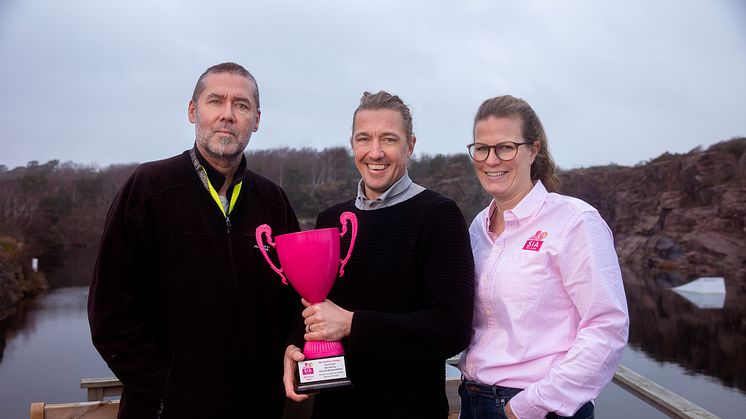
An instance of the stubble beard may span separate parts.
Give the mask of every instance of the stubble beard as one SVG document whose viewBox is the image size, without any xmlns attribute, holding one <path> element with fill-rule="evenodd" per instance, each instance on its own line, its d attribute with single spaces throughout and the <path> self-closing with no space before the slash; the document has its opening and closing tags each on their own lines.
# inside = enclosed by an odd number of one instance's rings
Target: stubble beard
<svg viewBox="0 0 746 419">
<path fill-rule="evenodd" d="M 227 135 L 223 135 L 210 128 L 203 128 L 197 125 L 197 143 L 201 145 L 207 155 L 211 158 L 227 163 L 231 163 L 239 159 L 248 144 L 250 138 L 246 138 L 243 142 L 237 130 L 233 129 L 235 136 Z M 197 124 L 200 124 L 198 119 Z"/>
<path fill-rule="evenodd" d="M 243 149 L 239 144 L 237 140 L 229 136 L 218 136 L 216 141 L 211 142 L 207 139 L 205 150 L 214 158 L 228 162 L 233 161 L 243 153 Z"/>
</svg>

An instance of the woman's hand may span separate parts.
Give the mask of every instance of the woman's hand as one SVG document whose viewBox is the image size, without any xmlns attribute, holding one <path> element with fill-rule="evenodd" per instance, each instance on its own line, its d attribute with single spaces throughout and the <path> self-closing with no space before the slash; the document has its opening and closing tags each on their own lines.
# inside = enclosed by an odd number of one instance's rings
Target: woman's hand
<svg viewBox="0 0 746 419">
<path fill-rule="evenodd" d="M 507 418 L 510 419 L 518 419 L 518 418 L 514 413 L 510 405 L 510 402 L 508 402 L 505 407 L 505 413 Z"/>
<path fill-rule="evenodd" d="M 302 303 L 306 308 L 302 313 L 306 327 L 306 332 L 304 337 L 306 341 L 337 341 L 349 335 L 351 330 L 351 325 L 354 313 L 341 308 L 328 299 L 320 303 L 312 304 L 302 298 Z"/>
</svg>

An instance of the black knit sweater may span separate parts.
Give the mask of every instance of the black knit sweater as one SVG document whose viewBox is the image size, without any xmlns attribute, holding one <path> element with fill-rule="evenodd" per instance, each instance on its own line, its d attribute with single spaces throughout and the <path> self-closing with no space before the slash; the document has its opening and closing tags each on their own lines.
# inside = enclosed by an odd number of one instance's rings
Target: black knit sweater
<svg viewBox="0 0 746 419">
<path fill-rule="evenodd" d="M 356 244 L 343 277 L 338 278 L 328 298 L 343 308 L 354 312 L 350 336 L 344 342 L 349 373 L 354 389 L 318 394 L 315 399 L 314 418 L 352 417 L 435 418 L 447 416 L 448 406 L 444 388 L 444 360 L 467 347 L 471 336 L 473 309 L 473 261 L 466 223 L 454 201 L 427 189 L 405 202 L 379 210 L 361 211 L 355 208 L 353 201 L 344 202 L 322 212 L 317 219 L 317 228 L 339 226 L 339 215 L 346 210 L 356 213 L 359 226 Z M 342 248 L 345 254 L 349 244 L 349 233 L 343 239 Z"/>
<path fill-rule="evenodd" d="M 243 181 L 242 189 L 230 218 L 230 228 L 223 213 L 203 186 L 187 153 L 178 156 L 141 165 L 126 182 L 116 197 L 108 214 L 89 296 L 89 316 L 93 342 L 111 369 L 125 386 L 118 418 L 153 418 L 162 406 L 162 418 L 196 419 L 226 417 L 280 418 L 285 397 L 282 385 L 282 360 L 290 323 L 300 316 L 298 295 L 272 271 L 256 245 L 255 230 L 260 224 L 269 223 L 275 235 L 298 231 L 298 223 L 285 193 L 275 184 L 241 166 L 233 182 Z"/>
</svg>

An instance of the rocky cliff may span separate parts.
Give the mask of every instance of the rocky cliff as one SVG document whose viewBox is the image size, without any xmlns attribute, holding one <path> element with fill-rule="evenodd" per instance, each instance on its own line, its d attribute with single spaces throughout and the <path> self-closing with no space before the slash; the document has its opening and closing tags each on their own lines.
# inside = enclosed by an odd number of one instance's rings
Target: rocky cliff
<svg viewBox="0 0 746 419">
<path fill-rule="evenodd" d="M 679 155 L 665 154 L 649 162 L 633 167 L 606 166 L 568 171 L 561 174 L 562 184 L 560 192 L 581 198 L 597 207 L 614 232 L 616 245 L 621 263 L 636 272 L 641 281 L 653 281 L 665 286 L 678 285 L 701 276 L 724 276 L 729 291 L 746 292 L 746 192 L 746 138 L 738 138 L 716 144 L 704 151 L 696 149 L 686 154 Z"/>
<path fill-rule="evenodd" d="M 678 285 L 701 276 L 725 276 L 728 290 L 746 293 L 746 138 L 738 138 L 702 149 L 679 155 L 665 154 L 649 162 L 632 167 L 608 166 L 565 171 L 560 174 L 562 182 L 560 192 L 583 199 L 597 207 L 612 229 L 621 263 L 636 274 L 625 278 L 629 285 L 647 283 L 663 287 Z M 5 193 L 9 202 L 18 197 L 43 199 L 29 208 L 38 208 L 33 226 L 42 226 L 26 233 L 28 242 L 49 243 L 48 255 L 65 249 L 65 258 L 78 251 L 77 269 L 71 276 L 86 282 L 97 250 L 88 244 L 97 243 L 106 210 L 114 194 L 134 166 L 110 169 L 104 173 L 72 172 L 65 168 L 47 169 L 45 181 L 40 181 L 38 171 L 47 165 L 11 171 L 0 177 L 0 197 Z M 471 161 L 465 154 L 421 158 L 410 165 L 410 176 L 423 186 L 439 191 L 455 199 L 469 222 L 490 200 L 474 177 Z M 305 203 L 308 214 L 315 214 L 332 203 L 347 199 L 358 177 L 344 149 L 317 152 L 305 149 L 300 151 L 302 159 L 327 162 L 338 169 L 337 177 L 299 192 L 289 194 L 291 201 Z M 1 212 L 0 224 L 0 319 L 24 296 L 39 285 L 38 280 L 29 276 L 28 261 L 23 261 L 15 242 L 3 242 L 2 235 L 12 235 L 13 227 L 30 224 Z M 287 166 L 295 166 L 294 154 L 285 149 L 260 153 L 251 161 L 261 170 L 260 163 L 288 161 Z M 293 177 L 287 174 L 283 178 L 316 178 L 297 174 Z M 37 190 L 30 187 L 40 182 L 47 186 Z M 313 190 L 330 192 L 308 195 Z M 34 237 L 33 231 L 46 233 Z M 44 196 L 52 190 L 54 196 Z M 67 285 L 71 281 L 56 281 Z M 98 185 L 105 180 L 107 187 Z"/>
</svg>

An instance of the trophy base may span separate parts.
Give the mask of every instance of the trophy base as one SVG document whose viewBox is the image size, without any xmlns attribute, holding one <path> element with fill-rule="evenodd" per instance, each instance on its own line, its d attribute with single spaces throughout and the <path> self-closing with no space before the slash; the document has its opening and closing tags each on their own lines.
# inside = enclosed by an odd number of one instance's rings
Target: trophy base
<svg viewBox="0 0 746 419">
<path fill-rule="evenodd" d="M 345 357 L 341 355 L 321 358 L 313 358 L 298 362 L 298 366 L 299 384 L 296 393 L 303 394 L 325 390 L 347 388 L 352 386 L 351 380 L 347 377 Z"/>
<path fill-rule="evenodd" d="M 344 379 L 332 380 L 328 381 L 318 382 L 303 384 L 299 384 L 296 390 L 296 394 L 305 394 L 318 392 L 326 390 L 337 390 L 347 388 L 352 388 L 352 381 L 346 378 Z"/>
</svg>

